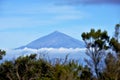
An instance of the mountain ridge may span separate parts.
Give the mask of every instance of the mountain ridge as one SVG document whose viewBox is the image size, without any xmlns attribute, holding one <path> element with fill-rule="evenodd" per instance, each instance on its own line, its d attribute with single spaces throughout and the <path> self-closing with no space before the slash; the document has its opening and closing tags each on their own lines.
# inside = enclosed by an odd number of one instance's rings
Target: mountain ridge
<svg viewBox="0 0 120 80">
<path fill-rule="evenodd" d="M 58 31 L 54 31 L 54 32 L 47 35 L 39 38 L 24 46 L 17 48 L 19 49 L 26 48 L 24 47 L 36 49 L 43 48 L 62 48 L 60 47 L 67 48 L 83 48 L 84 47 L 84 43 L 83 42 L 73 38 L 65 34 Z"/>
</svg>

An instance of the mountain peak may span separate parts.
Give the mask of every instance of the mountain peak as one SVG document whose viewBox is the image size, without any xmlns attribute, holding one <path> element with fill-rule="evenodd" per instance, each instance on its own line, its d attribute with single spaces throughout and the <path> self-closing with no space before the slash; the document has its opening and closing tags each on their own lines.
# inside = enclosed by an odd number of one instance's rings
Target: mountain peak
<svg viewBox="0 0 120 80">
<path fill-rule="evenodd" d="M 80 48 L 84 47 L 84 46 L 83 42 L 73 38 L 65 34 L 58 31 L 54 31 L 54 32 L 40 38 L 38 38 L 38 39 L 33 41 L 25 46 L 19 48 L 26 48 L 24 47 L 37 49 L 42 48 L 62 48 L 60 47 L 67 48 Z"/>
<path fill-rule="evenodd" d="M 62 33 L 60 32 L 56 30 L 57 31 L 52 32 L 55 33 Z"/>
<path fill-rule="evenodd" d="M 50 34 L 64 34 L 64 33 L 57 31 L 55 31 Z"/>
</svg>

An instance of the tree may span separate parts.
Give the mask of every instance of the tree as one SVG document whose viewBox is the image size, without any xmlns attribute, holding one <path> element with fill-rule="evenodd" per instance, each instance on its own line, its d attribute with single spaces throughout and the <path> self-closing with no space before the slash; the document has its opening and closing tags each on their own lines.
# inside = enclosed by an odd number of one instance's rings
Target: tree
<svg viewBox="0 0 120 80">
<path fill-rule="evenodd" d="M 114 37 L 112 37 L 109 44 L 110 44 L 110 49 L 112 49 L 112 50 L 106 57 L 105 61 L 106 67 L 103 74 L 104 74 L 105 77 L 110 80 L 112 79 L 113 80 L 120 80 L 120 75 L 119 77 L 120 73 L 120 41 L 119 43 L 120 36 L 119 38 L 120 34 L 120 24 L 117 24 L 115 27 L 115 31 L 114 35 L 115 33 Z"/>
<path fill-rule="evenodd" d="M 0 50 L 0 61 L 2 59 L 5 54 L 5 51 L 4 50 Z"/>
<path fill-rule="evenodd" d="M 105 59 L 105 62 L 106 66 L 103 73 L 105 80 L 120 80 L 120 75 L 119 77 L 120 73 L 120 63 L 119 59 L 116 58 L 113 54 L 114 53 L 108 53 L 108 54 Z"/>
<path fill-rule="evenodd" d="M 109 39 L 109 35 L 108 37 L 107 31 L 103 31 L 103 33 L 100 29 L 96 31 L 93 29 L 91 29 L 91 31 L 87 33 L 83 32 L 81 36 L 82 36 L 82 38 L 86 45 L 86 53 L 89 57 L 89 59 L 85 59 L 85 60 L 90 68 L 92 72 L 93 71 L 94 71 L 93 74 L 93 76 L 95 71 L 95 73 L 97 78 L 100 79 L 100 74 L 102 66 L 100 65 L 105 54 L 105 50 L 109 49 L 108 48 L 107 43 L 108 45 Z"/>
<path fill-rule="evenodd" d="M 117 41 L 119 41 L 120 33 L 120 24 L 116 24 L 115 29 L 115 31 L 114 36 Z"/>
</svg>

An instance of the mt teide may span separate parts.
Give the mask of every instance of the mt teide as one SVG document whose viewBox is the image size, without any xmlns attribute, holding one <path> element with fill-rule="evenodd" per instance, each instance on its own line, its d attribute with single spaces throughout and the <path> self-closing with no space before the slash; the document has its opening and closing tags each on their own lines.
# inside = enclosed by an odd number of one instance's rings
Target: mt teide
<svg viewBox="0 0 120 80">
<path fill-rule="evenodd" d="M 63 33 L 56 31 L 50 34 L 45 36 L 33 41 L 30 43 L 24 46 L 18 48 L 18 49 L 29 48 L 35 49 L 46 48 L 62 48 L 60 47 L 65 48 L 84 48 L 85 47 L 83 42 L 73 38 Z"/>
</svg>

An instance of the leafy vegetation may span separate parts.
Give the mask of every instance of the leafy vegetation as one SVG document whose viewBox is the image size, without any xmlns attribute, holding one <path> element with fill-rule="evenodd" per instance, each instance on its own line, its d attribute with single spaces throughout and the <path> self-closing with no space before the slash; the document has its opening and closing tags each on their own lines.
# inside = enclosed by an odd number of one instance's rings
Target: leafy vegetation
<svg viewBox="0 0 120 80">
<path fill-rule="evenodd" d="M 110 51 L 105 60 L 106 66 L 103 73 L 104 77 L 109 80 L 120 80 L 120 42 L 119 41 L 120 37 L 119 39 L 120 33 L 120 24 L 117 24 L 115 27 L 115 35 L 112 39 L 111 37 L 110 44 L 110 46 L 112 50 L 111 53 Z"/>
<path fill-rule="evenodd" d="M 21 56 L 16 59 L 17 60 L 11 61 L 6 61 L 0 64 L 0 80 L 120 80 L 120 43 L 119 39 L 120 33 L 120 24 L 117 24 L 115 27 L 115 33 L 113 37 L 111 38 L 108 36 L 107 31 L 104 31 L 91 29 L 90 32 L 84 32 L 81 36 L 86 45 L 86 53 L 89 57 L 90 58 L 84 60 L 88 63 L 87 64 L 86 66 L 79 65 L 81 64 L 77 61 L 73 60 L 68 60 L 68 56 L 66 56 L 64 60 L 58 59 L 56 59 L 53 61 L 50 60 L 42 57 L 36 58 L 37 55 L 36 54 L 32 54 L 28 56 Z M 5 51 L 1 50 L 0 51 L 0 60 L 2 59 L 5 54 Z"/>
<path fill-rule="evenodd" d="M 91 72 L 95 72 L 96 77 L 99 79 L 101 79 L 101 68 L 104 67 L 100 64 L 102 60 L 105 55 L 105 50 L 109 49 L 108 48 L 107 44 L 109 40 L 109 35 L 108 37 L 107 31 L 102 32 L 100 29 L 96 31 L 94 29 L 90 29 L 92 30 L 88 33 L 83 33 L 82 36 L 83 39 L 86 44 L 86 50 L 87 48 L 86 53 L 88 55 L 90 59 L 85 59 L 85 60 L 90 68 L 91 70 Z"/>
<path fill-rule="evenodd" d="M 79 65 L 77 61 L 75 62 L 74 60 L 68 61 L 66 61 L 66 58 L 61 64 L 60 60 L 61 62 L 60 58 L 59 61 L 57 58 L 53 65 L 52 63 L 51 63 L 47 60 L 42 58 L 36 59 L 36 54 L 31 54 L 33 55 L 22 57 L 20 57 L 14 61 L 7 61 L 1 64 L 0 67 L 0 79 L 3 80 L 80 80 L 82 78 L 83 80 L 86 79 L 90 79 L 88 78 L 92 75 L 91 74 L 88 67 L 83 67 L 80 65 Z M 88 77 L 85 77 L 86 76 Z"/>
<path fill-rule="evenodd" d="M 2 59 L 5 54 L 5 51 L 4 50 L 0 50 L 0 61 Z"/>
</svg>

